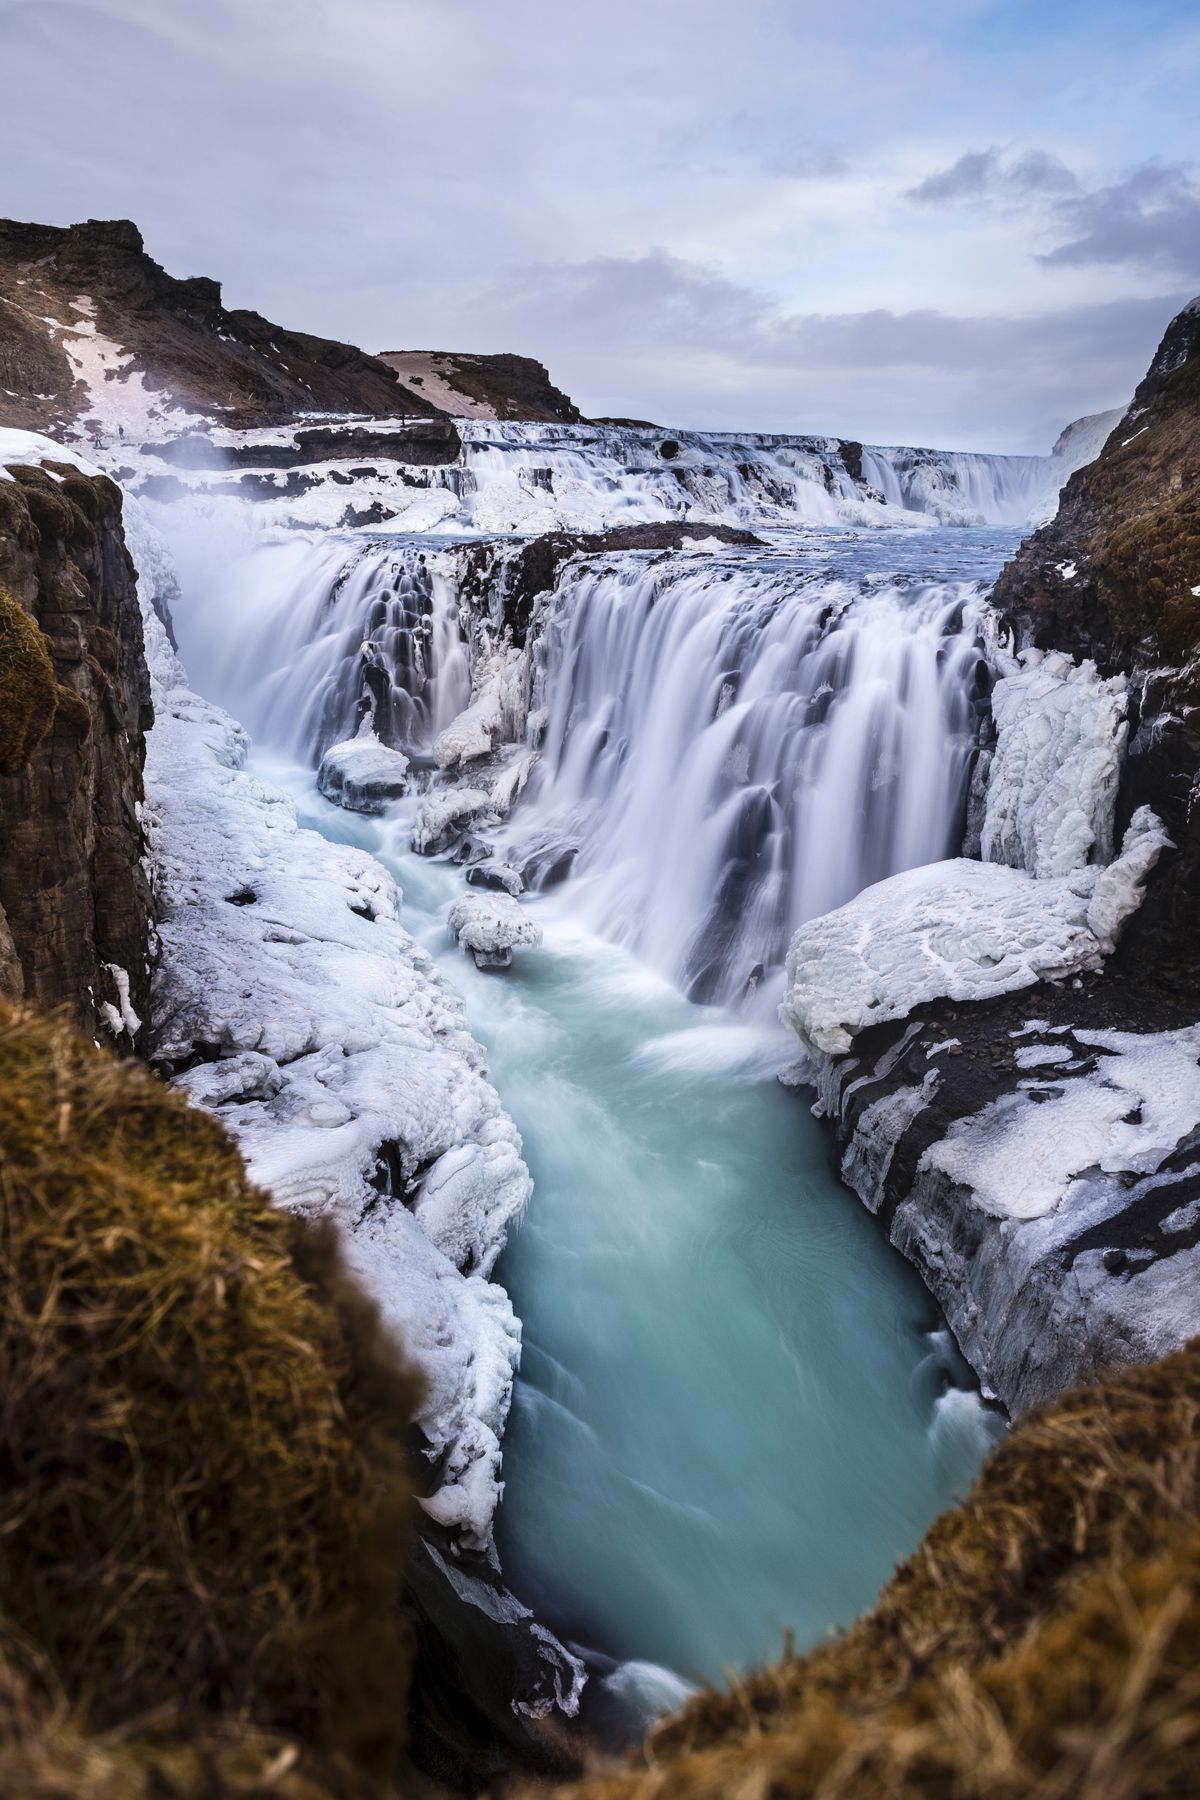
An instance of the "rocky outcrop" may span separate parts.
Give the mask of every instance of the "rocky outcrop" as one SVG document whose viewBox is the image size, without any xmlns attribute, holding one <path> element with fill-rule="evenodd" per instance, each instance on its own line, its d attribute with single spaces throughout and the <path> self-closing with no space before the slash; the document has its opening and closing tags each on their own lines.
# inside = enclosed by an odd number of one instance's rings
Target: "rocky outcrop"
<svg viewBox="0 0 1200 1800">
<path fill-rule="evenodd" d="M 378 360 L 396 372 L 405 395 L 413 397 L 416 411 L 429 402 L 453 415 L 477 418 L 568 423 L 579 423 L 583 416 L 567 395 L 552 384 L 546 366 L 532 358 L 508 353 L 478 354 L 417 351 L 381 351 Z"/>
<path fill-rule="evenodd" d="M 219 282 L 203 276 L 176 280 L 146 254 L 138 228 L 129 220 L 88 221 L 65 228 L 0 220 L 0 389 L 8 390 L 0 410 L 2 421 L 28 429 L 59 429 L 88 415 L 90 393 L 64 349 L 62 339 L 80 331 L 91 339 L 98 333 L 121 349 L 99 372 L 103 381 L 127 385 L 141 375 L 149 388 L 200 411 L 219 410 L 224 423 L 258 424 L 316 411 L 385 415 L 398 411 L 399 389 L 395 373 L 356 347 L 283 328 L 251 311 L 225 308 Z M 420 414 L 437 411 L 417 395 L 404 399 L 403 410 Z"/>
<path fill-rule="evenodd" d="M 993 599 L 1020 640 L 1092 658 L 1103 672 L 1131 675 L 1130 739 L 1118 807 L 1118 830 L 1139 804 L 1150 804 L 1162 818 L 1177 848 L 1152 882 L 1146 903 L 1126 937 L 1121 963 L 1138 979 L 1200 1002 L 1200 813 L 1193 804 L 1200 762 L 1200 304 L 1195 301 L 1172 322 L 1133 402 L 1095 462 L 1078 471 L 1065 487 L 1056 519 L 1028 539 L 997 581 Z"/>
<path fill-rule="evenodd" d="M 922 1276 L 987 1391 L 1015 1415 L 1118 1363 L 1141 1363 L 1173 1350 L 1200 1326 L 1200 1039 L 1187 1006 L 1147 1002 L 1144 990 L 1118 977 L 1094 975 L 974 1003 L 937 1002 L 862 1032 L 849 1054 L 819 1060 L 819 1106 L 833 1129 L 844 1177 Z"/>
<path fill-rule="evenodd" d="M 52 1006 L 64 1004 L 90 1032 L 101 1026 L 136 1041 L 147 1004 L 150 895 L 143 864 L 144 841 L 139 817 L 145 732 L 152 718 L 134 573 L 123 539 L 120 492 L 106 477 L 86 475 L 70 464 L 49 461 L 39 466 L 14 465 L 0 482 L 0 688 L 4 713 L 0 744 L 0 990 Z"/>
<path fill-rule="evenodd" d="M 574 556 L 637 550 L 668 552 L 712 541 L 725 545 L 752 547 L 762 545 L 762 540 L 749 530 L 709 521 L 695 522 L 666 521 L 623 526 L 592 533 L 558 531 L 543 533 L 523 545 L 508 571 L 504 593 L 504 619 L 516 645 L 524 645 L 536 598 L 555 589 L 563 566 Z M 462 576 L 464 597 L 478 601 L 493 578 L 494 552 L 485 543 L 472 552 Z"/>
</svg>

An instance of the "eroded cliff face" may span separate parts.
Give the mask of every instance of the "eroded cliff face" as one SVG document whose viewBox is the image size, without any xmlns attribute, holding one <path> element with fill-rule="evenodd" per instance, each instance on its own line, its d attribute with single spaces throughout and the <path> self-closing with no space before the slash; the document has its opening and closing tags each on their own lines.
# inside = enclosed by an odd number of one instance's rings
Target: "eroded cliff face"
<svg viewBox="0 0 1200 1800">
<path fill-rule="evenodd" d="M 25 429 L 59 431 L 77 421 L 102 427 L 112 406 L 141 391 L 150 410 L 217 412 L 224 422 L 260 423 L 318 411 L 386 414 L 395 411 L 402 397 L 394 371 L 353 346 L 280 327 L 255 312 L 224 307 L 220 282 L 207 277 L 173 278 L 145 252 L 138 228 L 129 220 L 89 220 L 64 228 L 0 219 L 0 389 L 4 389 L 3 421 Z M 417 393 L 402 401 L 408 412 L 435 412 Z"/>
<path fill-rule="evenodd" d="M 1200 761 L 1200 299 L 1173 320 L 1131 405 L 1095 462 L 1072 475 L 1055 519 L 1028 539 L 998 580 L 993 599 L 1021 641 L 1094 659 L 1102 673 L 1128 673 L 1132 678 L 1129 746 L 1118 805 L 1118 830 L 1140 804 L 1150 804 L 1163 820 L 1177 848 L 1151 883 L 1146 903 L 1126 934 L 1119 962 L 1136 982 L 1152 983 L 1200 1004 L 1200 817 L 1192 803 Z"/>
<path fill-rule="evenodd" d="M 150 896 L 139 817 L 145 732 L 152 718 L 134 570 L 124 546 L 120 491 L 107 477 L 86 475 L 69 462 L 46 461 L 43 465 L 14 464 L 0 480 L 0 688 L 5 718 L 0 740 L 0 991 L 51 1007 L 65 1004 L 79 1023 L 135 1041 L 147 1006 Z"/>
</svg>

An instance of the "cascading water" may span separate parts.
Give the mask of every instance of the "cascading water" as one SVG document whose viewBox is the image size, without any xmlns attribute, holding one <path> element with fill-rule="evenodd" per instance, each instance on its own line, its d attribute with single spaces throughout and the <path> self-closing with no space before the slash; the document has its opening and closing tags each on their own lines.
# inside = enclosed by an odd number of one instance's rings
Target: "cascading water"
<svg viewBox="0 0 1200 1800">
<path fill-rule="evenodd" d="M 589 530 L 663 520 L 716 521 L 759 528 L 793 528 L 798 524 L 1017 526 L 1048 507 L 1091 442 L 1082 440 L 1051 456 L 1003 456 L 900 447 L 871 447 L 831 437 L 672 432 L 652 428 L 548 425 L 463 421 L 461 465 L 430 473 L 431 482 L 452 492 L 456 503 L 450 524 L 484 531 L 534 532 L 565 528 Z"/>
<path fill-rule="evenodd" d="M 351 735 L 369 710 L 382 740 L 419 758 L 439 732 L 466 703 L 470 690 L 469 654 L 460 629 L 457 565 L 452 552 L 428 552 L 413 542 L 358 542 L 330 534 L 316 540 L 299 537 L 261 544 L 227 570 L 206 601 L 206 629 L 189 638 L 189 653 L 201 687 L 222 694 L 255 736 L 290 755 L 316 760 L 328 745 Z M 211 630 L 218 613 L 221 630 Z"/>
<path fill-rule="evenodd" d="M 953 847 L 983 672 L 973 576 L 997 567 L 1011 540 L 965 532 L 878 534 L 829 529 L 774 548 L 650 561 L 640 552 L 573 564 L 533 630 L 545 735 L 540 771 L 501 833 L 504 852 L 546 860 L 575 831 L 576 873 L 551 897 L 528 896 L 546 939 L 502 978 L 478 972 L 447 937 L 446 909 L 462 891 L 460 870 L 407 851 L 416 794 L 382 818 L 354 818 L 313 792 L 313 763 L 324 734 L 347 730 L 364 704 L 423 749 L 468 695 L 459 585 L 469 567 L 475 615 L 494 625 L 505 591 L 503 554 L 487 569 L 454 547 L 330 538 L 265 544 L 238 570 L 187 590 L 177 616 L 183 653 L 276 755 L 281 753 L 311 822 L 373 848 L 400 876 L 408 926 L 462 989 L 535 1178 L 534 1202 L 497 1271 L 523 1319 L 523 1364 L 504 1446 L 506 1491 L 497 1536 L 508 1579 L 551 1627 L 622 1662 L 613 1691 L 651 1709 L 679 1685 L 644 1663 L 705 1680 L 774 1655 L 785 1627 L 804 1645 L 854 1618 L 932 1518 L 970 1478 L 993 1429 L 977 1402 L 944 1383 L 962 1377 L 928 1334 L 938 1322 L 915 1277 L 832 1175 L 820 1127 L 774 1077 L 794 1052 L 779 1023 L 686 1004 L 677 979 L 712 998 L 741 994 L 755 962 L 776 962 L 791 925 L 884 872 Z M 412 704 L 386 712 L 368 678 L 379 667 Z"/>
<path fill-rule="evenodd" d="M 906 585 L 873 577 L 858 581 L 805 568 L 794 556 L 749 552 L 657 562 L 636 554 L 575 567 L 556 595 L 542 638 L 537 704 L 547 715 L 540 764 L 497 848 L 536 885 L 572 857 L 578 905 L 601 934 L 627 944 L 697 1000 L 731 1000 L 782 962 L 793 929 L 886 875 L 949 855 L 961 837 L 964 796 L 987 667 L 980 645 L 976 588 L 960 581 Z"/>
</svg>

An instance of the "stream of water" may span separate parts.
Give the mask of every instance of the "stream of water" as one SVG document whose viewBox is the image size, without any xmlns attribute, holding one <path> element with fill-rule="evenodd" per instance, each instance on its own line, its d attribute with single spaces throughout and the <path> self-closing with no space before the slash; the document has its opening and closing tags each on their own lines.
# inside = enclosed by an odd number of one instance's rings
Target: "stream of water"
<svg viewBox="0 0 1200 1800">
<path fill-rule="evenodd" d="M 767 1006 L 696 1005 L 634 930 L 617 942 L 587 898 L 587 879 L 526 898 L 546 937 L 503 974 L 481 974 L 451 940 L 444 919 L 463 882 L 458 866 L 415 857 L 407 848 L 414 801 L 377 820 L 350 816 L 317 797 L 311 766 L 296 766 L 294 730 L 254 754 L 273 780 L 283 772 L 307 824 L 373 850 L 405 890 L 405 922 L 465 996 L 470 1025 L 489 1053 L 491 1076 L 523 1136 L 535 1196 L 497 1271 L 524 1323 L 524 1353 L 507 1435 L 498 1542 L 507 1581 L 564 1638 L 659 1678 L 637 1677 L 649 1701 L 775 1656 L 790 1629 L 802 1648 L 860 1614 L 936 1514 L 967 1487 L 998 1425 L 975 1397 L 922 1285 L 832 1171 L 828 1138 L 809 1113 L 810 1096 L 779 1081 L 795 1047 Z M 805 554 L 837 557 L 836 580 L 861 583 L 866 603 L 886 579 L 886 603 L 854 616 L 852 653 L 827 655 L 809 619 L 775 596 L 740 660 L 772 709 L 783 691 L 789 720 L 830 676 L 875 698 L 861 716 L 883 760 L 865 763 L 856 733 L 828 736 L 813 767 L 868 804 L 884 770 L 935 854 L 942 853 L 964 767 L 958 685 L 970 689 L 973 630 L 937 584 L 989 574 L 1009 545 L 1003 537 L 936 532 L 907 547 L 850 532 Z M 890 693 L 929 727 L 918 749 L 879 723 L 878 695 Z M 704 603 L 688 596 L 669 669 L 704 625 Z M 604 705 L 624 736 L 629 780 L 635 781 L 641 724 Z M 642 910 L 668 904 L 671 869 L 637 894 Z M 796 656 L 753 663 L 772 632 L 801 646 Z M 847 835 L 861 825 L 847 800 L 829 816 L 828 831 Z M 912 596 L 912 641 L 895 656 L 906 593 Z M 709 632 L 716 668 L 731 660 L 727 633 Z M 229 705 L 240 697 L 216 671 L 204 685 Z M 599 796 L 622 813 L 621 779 L 604 779 Z M 778 869 L 797 869 L 789 912 L 806 877 L 791 847 Z M 576 731 L 592 729 L 587 701 L 567 707 Z M 327 631 L 329 671 L 345 667 L 345 649 Z M 570 766 L 566 724 L 547 763 Z M 297 614 L 296 640 L 318 641 L 316 607 L 311 628 Z M 789 752 L 760 781 L 785 779 Z M 896 772 L 927 770 L 910 792 Z M 184 656 L 193 657 L 188 615 L 181 619 Z"/>
</svg>

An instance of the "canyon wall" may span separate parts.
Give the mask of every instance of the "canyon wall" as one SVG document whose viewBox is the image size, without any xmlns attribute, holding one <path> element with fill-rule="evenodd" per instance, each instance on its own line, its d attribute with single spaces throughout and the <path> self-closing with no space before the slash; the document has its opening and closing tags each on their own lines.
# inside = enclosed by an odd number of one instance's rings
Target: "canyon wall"
<svg viewBox="0 0 1200 1800">
<path fill-rule="evenodd" d="M 45 460 L 14 461 L 0 480 L 0 631 L 3 635 L 4 726 L 0 741 L 0 989 L 47 1006 L 66 1005 L 81 1024 L 136 1041 L 147 1009 L 150 900 L 140 819 L 145 734 L 152 717 L 134 570 L 125 549 L 119 489 L 104 476 L 84 474 L 70 462 L 53 460 L 56 447 L 45 443 Z"/>
</svg>

